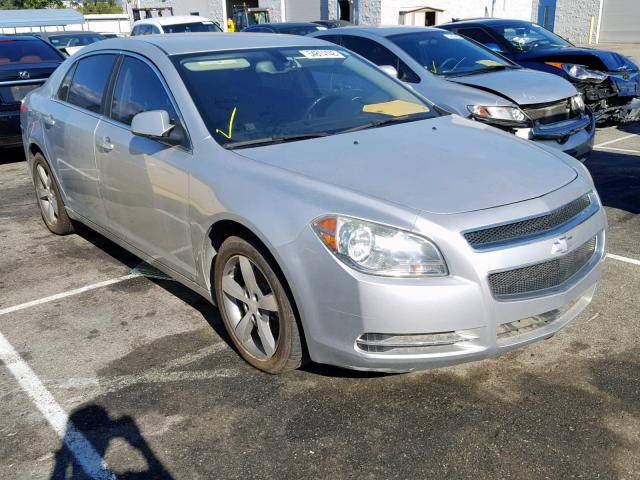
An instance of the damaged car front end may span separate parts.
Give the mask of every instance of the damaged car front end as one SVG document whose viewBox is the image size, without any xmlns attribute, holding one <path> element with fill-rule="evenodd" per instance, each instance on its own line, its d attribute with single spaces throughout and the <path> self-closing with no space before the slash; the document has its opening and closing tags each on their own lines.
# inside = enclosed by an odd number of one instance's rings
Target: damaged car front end
<svg viewBox="0 0 640 480">
<path fill-rule="evenodd" d="M 455 21 L 438 27 L 452 31 L 480 43 L 524 67 L 558 75 L 571 82 L 581 94 L 586 104 L 594 114 L 598 122 L 607 121 L 624 123 L 638 120 L 640 108 L 640 74 L 638 65 L 631 59 L 615 52 L 577 47 L 568 41 L 538 25 L 526 21 L 494 19 Z"/>
</svg>

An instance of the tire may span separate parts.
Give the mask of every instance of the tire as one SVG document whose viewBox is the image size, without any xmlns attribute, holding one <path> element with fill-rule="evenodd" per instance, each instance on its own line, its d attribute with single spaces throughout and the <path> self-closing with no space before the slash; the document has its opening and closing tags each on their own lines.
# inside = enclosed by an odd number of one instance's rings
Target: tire
<svg viewBox="0 0 640 480">
<path fill-rule="evenodd" d="M 36 197 L 43 221 L 49 230 L 54 233 L 60 235 L 66 235 L 74 232 L 74 227 L 66 211 L 65 206 L 56 181 L 52 174 L 49 166 L 45 159 L 39 152 L 35 154 L 33 166 L 33 180 L 35 189 Z"/>
<path fill-rule="evenodd" d="M 271 374 L 276 374 L 296 369 L 302 364 L 303 348 L 298 322 L 288 294 L 283 282 L 261 249 L 239 237 L 231 236 L 223 242 L 216 256 L 214 270 L 214 282 L 216 299 L 222 320 L 234 345 L 244 360 L 256 368 Z"/>
</svg>

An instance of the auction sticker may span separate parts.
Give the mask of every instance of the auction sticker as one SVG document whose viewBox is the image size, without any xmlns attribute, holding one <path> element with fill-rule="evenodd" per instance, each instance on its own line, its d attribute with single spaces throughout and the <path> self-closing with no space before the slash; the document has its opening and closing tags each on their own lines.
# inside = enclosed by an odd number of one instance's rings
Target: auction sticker
<svg viewBox="0 0 640 480">
<path fill-rule="evenodd" d="M 316 59 L 342 59 L 346 57 L 343 54 L 335 50 L 301 50 L 299 51 L 305 58 Z"/>
</svg>

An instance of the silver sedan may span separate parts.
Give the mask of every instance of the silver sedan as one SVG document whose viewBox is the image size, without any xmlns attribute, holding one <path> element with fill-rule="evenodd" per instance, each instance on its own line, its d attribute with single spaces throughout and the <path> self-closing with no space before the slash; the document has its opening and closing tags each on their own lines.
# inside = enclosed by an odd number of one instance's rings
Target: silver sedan
<svg viewBox="0 0 640 480">
<path fill-rule="evenodd" d="M 605 248 L 606 218 L 588 171 L 576 159 L 485 125 L 442 112 L 395 79 L 341 47 L 317 39 L 258 34 L 195 34 L 151 36 L 103 41 L 66 60 L 43 87 L 29 94 L 21 107 L 24 144 L 44 222 L 54 234 L 71 234 L 75 221 L 85 223 L 215 303 L 233 342 L 246 362 L 275 374 L 297 367 L 306 359 L 362 370 L 408 371 L 489 357 L 554 334 L 586 308 L 595 292 Z"/>
</svg>

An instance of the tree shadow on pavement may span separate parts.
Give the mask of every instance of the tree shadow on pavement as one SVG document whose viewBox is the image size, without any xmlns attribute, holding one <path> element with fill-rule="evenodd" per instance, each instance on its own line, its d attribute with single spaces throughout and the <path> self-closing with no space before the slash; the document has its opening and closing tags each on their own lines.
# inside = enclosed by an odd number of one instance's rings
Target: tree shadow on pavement
<svg viewBox="0 0 640 480">
<path fill-rule="evenodd" d="M 115 474 L 116 480 L 169 480 L 173 478 L 158 459 L 142 435 L 133 418 L 126 416 L 111 419 L 105 408 L 95 404 L 91 404 L 75 411 L 69 418 L 67 425 L 67 431 L 61 447 L 56 453 L 54 468 L 50 480 L 89 480 L 95 477 L 83 470 L 81 463 L 87 464 L 87 458 L 79 459 L 77 455 L 86 451 L 92 446 L 100 458 L 104 459 L 107 449 L 114 439 L 121 439 L 143 456 L 146 466 L 146 470 L 132 470 Z M 91 445 L 79 445 L 78 432 L 88 441 Z M 69 446 L 74 450 L 73 454 Z"/>
</svg>

